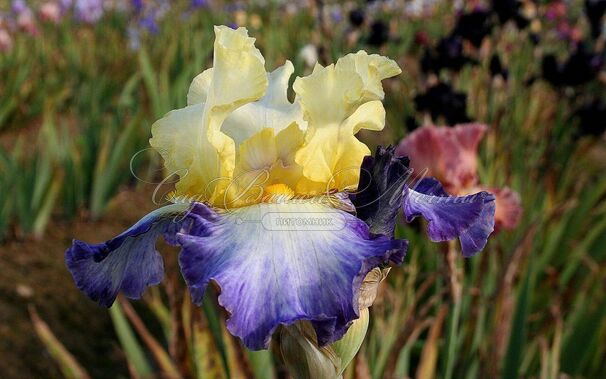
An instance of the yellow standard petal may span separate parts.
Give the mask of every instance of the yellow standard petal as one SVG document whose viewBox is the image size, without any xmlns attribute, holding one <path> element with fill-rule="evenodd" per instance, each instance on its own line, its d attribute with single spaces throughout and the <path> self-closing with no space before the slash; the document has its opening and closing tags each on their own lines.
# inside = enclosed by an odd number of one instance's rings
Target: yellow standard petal
<svg viewBox="0 0 606 379">
<path fill-rule="evenodd" d="M 296 79 L 294 89 L 304 112 L 304 118 L 308 123 L 304 146 L 296 153 L 295 160 L 303 169 L 303 179 L 297 184 L 297 191 L 315 193 L 333 189 L 342 190 L 356 188 L 359 177 L 359 170 L 363 157 L 370 153 L 369 149 L 353 135 L 361 129 L 380 130 L 384 127 L 385 111 L 379 99 L 383 98 L 381 79 L 398 74 L 400 70 L 396 63 L 384 57 L 359 52 L 340 59 L 336 64 L 324 68 L 318 65 L 310 76 Z"/>
<path fill-rule="evenodd" d="M 211 83 L 213 73 L 213 69 L 209 68 L 200 74 L 195 77 L 190 86 L 187 96 L 187 105 L 191 105 L 201 103 L 205 103 L 207 98 Z"/>
<path fill-rule="evenodd" d="M 303 169 L 303 175 L 308 179 L 316 182 L 325 183 L 331 180 L 335 166 L 339 159 L 339 146 L 343 141 L 344 134 L 340 132 L 342 122 L 354 111 L 363 88 L 363 83 L 359 75 L 336 70 L 334 65 L 323 67 L 317 65 L 312 74 L 303 78 L 297 78 L 294 84 L 294 89 L 304 111 L 304 118 L 308 123 L 305 146 L 296 153 L 295 160 Z"/>
<path fill-rule="evenodd" d="M 247 104 L 230 114 L 223 125 L 222 130 L 225 134 L 231 137 L 237 145 L 261 130 L 266 127 L 275 129 L 276 133 L 296 122 L 299 127 L 304 130 L 307 124 L 303 121 L 303 111 L 298 103 L 290 103 L 287 98 L 289 79 L 294 71 L 294 67 L 290 61 L 286 61 L 284 65 L 279 67 L 268 75 L 268 87 L 264 96 L 258 101 Z"/>
<path fill-rule="evenodd" d="M 362 158 L 371 151 L 354 136 L 361 129 L 380 131 L 384 126 L 385 112 L 380 101 L 384 96 L 381 80 L 399 74 L 400 70 L 395 62 L 379 55 L 369 55 L 363 51 L 348 55 L 329 67 L 317 65 L 311 75 L 296 80 L 294 86 L 296 96 L 294 104 L 288 100 L 288 82 L 295 69 L 290 61 L 268 74 L 264 68 L 264 59 L 245 29 L 233 30 L 224 26 L 215 28 L 214 65 L 193 79 L 187 95 L 187 107 L 169 113 L 153 125 L 151 144 L 163 156 L 168 173 L 179 176 L 175 197 L 207 202 L 220 207 L 238 207 L 261 201 L 264 195 L 293 191 L 294 196 L 306 196 L 328 191 L 353 189 L 357 186 Z"/>
<path fill-rule="evenodd" d="M 188 95 L 188 107 L 171 112 L 152 126 L 152 138 L 149 143 L 160 152 L 164 159 L 168 171 L 177 173 L 181 178 L 176 186 L 177 195 L 196 196 L 198 200 L 207 200 L 212 202 L 220 198 L 231 181 L 235 164 L 235 145 L 232 139 L 221 131 L 222 124 L 229 115 L 240 106 L 257 100 L 263 96 L 267 87 L 267 75 L 264 68 L 264 59 L 259 51 L 254 45 L 254 38 L 249 38 L 245 28 L 234 30 L 224 26 L 215 27 L 216 40 L 214 46 L 214 67 L 195 78 Z"/>
<path fill-rule="evenodd" d="M 273 128 L 264 128 L 259 132 L 246 140 L 239 146 L 237 165 L 234 172 L 234 179 L 228 189 L 224 208 L 233 208 L 253 204 L 262 200 L 262 195 L 267 192 L 269 187 L 294 189 L 301 176 L 301 167 L 294 162 L 294 155 L 296 151 L 303 143 L 304 137 L 296 123 L 292 123 L 288 128 L 284 129 L 277 134 Z"/>
<path fill-rule="evenodd" d="M 271 128 L 264 128 L 258 133 L 248 139 L 239 146 L 238 159 L 238 163 L 234 172 L 234 179 L 229 188 L 229 202 L 225 204 L 224 208 L 229 208 L 244 205 L 250 205 L 261 201 L 265 186 L 267 185 L 272 167 L 276 161 L 278 156 L 275 140 L 275 131 Z"/>
<path fill-rule="evenodd" d="M 399 75 L 402 71 L 395 61 L 380 55 L 374 54 L 368 55 L 365 51 L 361 50 L 354 54 L 349 54 L 337 61 L 337 70 L 356 72 L 361 78 L 364 84 L 364 99 L 369 100 L 383 100 L 384 94 L 381 81 L 387 78 Z"/>
</svg>

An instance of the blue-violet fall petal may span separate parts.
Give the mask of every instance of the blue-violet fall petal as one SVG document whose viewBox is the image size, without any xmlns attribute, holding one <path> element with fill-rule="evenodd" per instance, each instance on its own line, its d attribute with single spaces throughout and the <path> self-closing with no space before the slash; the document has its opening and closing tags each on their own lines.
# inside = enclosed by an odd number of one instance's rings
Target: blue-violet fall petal
<svg viewBox="0 0 606 379">
<path fill-rule="evenodd" d="M 319 344 L 324 345 L 341 338 L 353 320 L 358 318 L 358 293 L 365 275 L 373 268 L 390 261 L 397 264 L 402 263 L 407 245 L 405 241 L 371 235 L 363 221 L 350 214 L 323 204 L 299 203 L 258 204 L 233 210 L 219 214 L 202 204 L 196 204 L 190 213 L 208 221 L 198 228 L 191 228 L 188 233 L 178 233 L 177 237 L 182 249 L 179 259 L 181 269 L 195 303 L 200 304 L 208 283 L 212 280 L 220 287 L 219 303 L 231 314 L 226 326 L 233 335 L 240 337 L 248 348 L 254 350 L 267 348 L 272 334 L 279 325 L 288 325 L 300 320 L 310 320 L 315 328 Z"/>
<path fill-rule="evenodd" d="M 173 204 L 151 212 L 126 231 L 114 238 L 100 244 L 89 244 L 75 239 L 65 253 L 65 262 L 78 288 L 84 292 L 93 300 L 106 307 L 110 307 L 115 300 L 119 291 L 123 292 L 126 297 L 135 299 L 140 298 L 146 287 L 159 284 L 162 280 L 164 275 L 164 266 L 162 258 L 155 248 L 156 241 L 162 234 L 168 243 L 175 244 L 175 234 L 182 228 L 184 223 L 192 224 L 190 218 L 183 217 L 190 204 Z"/>
<path fill-rule="evenodd" d="M 406 219 L 409 223 L 416 217 L 422 215 L 428 222 L 428 235 L 433 242 L 444 241 L 459 238 L 462 252 L 465 257 L 470 257 L 483 249 L 487 242 L 488 237 L 492 232 L 494 228 L 495 196 L 485 191 L 470 195 L 458 197 L 448 195 L 439 182 L 433 178 L 424 178 L 411 188 L 405 187 L 403 201 L 403 208 Z"/>
</svg>

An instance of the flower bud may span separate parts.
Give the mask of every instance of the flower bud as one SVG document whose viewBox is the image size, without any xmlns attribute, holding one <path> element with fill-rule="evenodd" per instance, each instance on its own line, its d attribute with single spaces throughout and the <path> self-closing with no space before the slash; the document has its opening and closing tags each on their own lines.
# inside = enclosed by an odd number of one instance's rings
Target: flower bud
<svg viewBox="0 0 606 379">
<path fill-rule="evenodd" d="M 337 378 L 341 369 L 340 359 L 335 354 L 331 346 L 319 347 L 317 343 L 315 332 L 310 322 L 306 321 L 302 321 L 289 326 L 281 327 L 277 334 L 276 348 L 279 352 L 279 354 L 293 379 L 326 378 L 328 379 Z"/>
<path fill-rule="evenodd" d="M 339 377 L 343 373 L 349 364 L 353 359 L 359 350 L 363 342 L 367 332 L 369 323 L 369 312 L 368 308 L 360 309 L 360 317 L 354 321 L 343 338 L 331 345 L 335 355 L 340 359 L 340 370 L 338 373 Z"/>
<path fill-rule="evenodd" d="M 342 374 L 358 352 L 363 342 L 368 329 L 369 321 L 369 312 L 368 308 L 375 300 L 379 284 L 388 274 L 389 268 L 382 270 L 374 267 L 366 276 L 360 288 L 358 300 L 359 308 L 359 318 L 353 321 L 343 338 L 327 346 L 319 347 L 317 341 L 315 332 L 310 322 L 304 321 L 280 328 L 274 337 L 273 347 L 284 362 L 291 376 L 295 379 L 320 378 L 341 378 Z"/>
</svg>

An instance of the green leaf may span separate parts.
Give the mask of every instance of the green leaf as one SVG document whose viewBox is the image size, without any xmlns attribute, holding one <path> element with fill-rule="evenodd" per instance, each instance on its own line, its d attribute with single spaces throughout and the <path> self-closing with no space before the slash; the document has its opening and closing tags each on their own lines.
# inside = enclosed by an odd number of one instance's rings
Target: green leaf
<svg viewBox="0 0 606 379">
<path fill-rule="evenodd" d="M 153 378 L 153 371 L 147 359 L 144 351 L 135 336 L 134 332 L 130 326 L 118 302 L 115 302 L 109 310 L 114 326 L 117 335 L 123 350 L 129 363 L 136 371 L 138 376 L 142 378 Z"/>
<path fill-rule="evenodd" d="M 529 308 L 533 279 L 533 271 L 532 267 L 528 267 L 526 273 L 524 281 L 518 295 L 518 299 L 512 323 L 511 332 L 509 339 L 507 351 L 502 372 L 502 377 L 506 379 L 512 378 L 513 379 L 517 378 L 521 375 L 520 370 L 521 363 L 526 349 L 527 333 L 527 327 Z"/>
</svg>

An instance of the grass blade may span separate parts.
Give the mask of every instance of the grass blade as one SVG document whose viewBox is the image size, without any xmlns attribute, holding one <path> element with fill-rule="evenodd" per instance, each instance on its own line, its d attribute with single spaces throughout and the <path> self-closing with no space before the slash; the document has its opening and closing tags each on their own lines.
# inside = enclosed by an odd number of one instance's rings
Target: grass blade
<svg viewBox="0 0 606 379">
<path fill-rule="evenodd" d="M 35 332 L 46 347 L 51 356 L 59 366 L 62 373 L 66 379 L 90 379 L 90 376 L 87 372 L 77 361 L 73 356 L 55 336 L 48 325 L 40 318 L 34 307 L 30 307 L 29 311 L 31 320 L 33 324 Z"/>
<path fill-rule="evenodd" d="M 526 346 L 527 332 L 527 319 L 528 317 L 533 270 L 529 267 L 523 283 L 518 295 L 518 299 L 514 316 L 512 322 L 512 327 L 502 373 L 502 378 L 518 378 L 520 374 L 519 371 Z"/>
<path fill-rule="evenodd" d="M 144 352 L 136 338 L 134 333 L 127 320 L 123 312 L 119 303 L 115 302 L 109 310 L 117 335 L 129 363 L 135 370 L 138 376 L 142 378 L 149 378 L 153 377 L 153 372 Z"/>
</svg>

